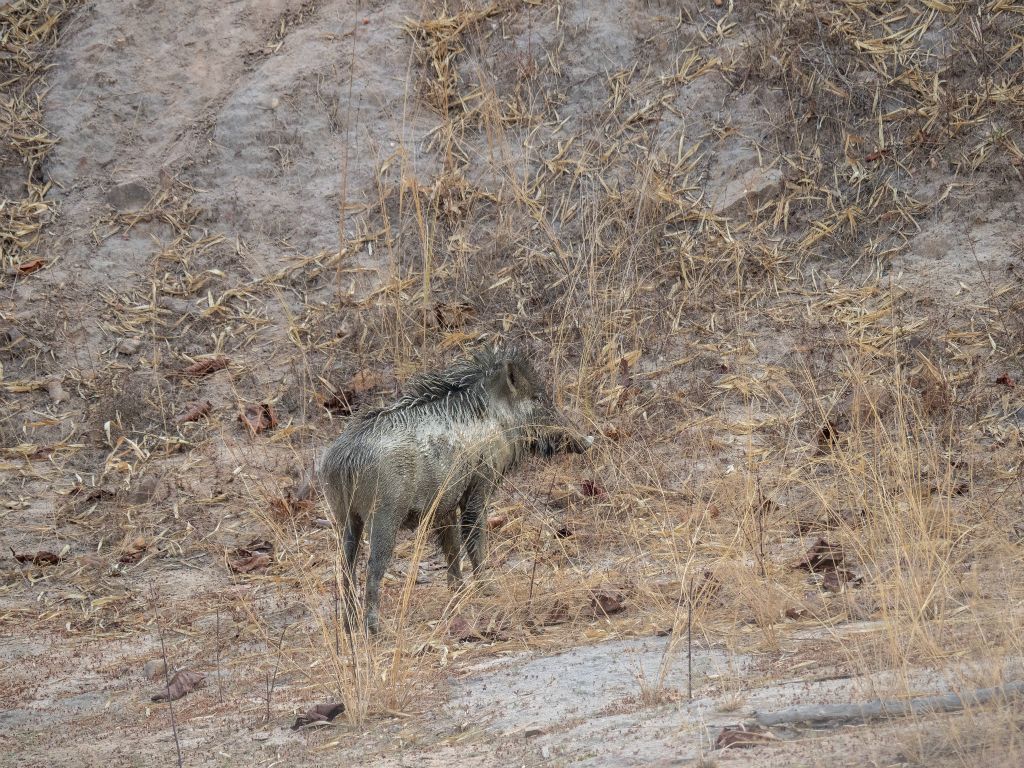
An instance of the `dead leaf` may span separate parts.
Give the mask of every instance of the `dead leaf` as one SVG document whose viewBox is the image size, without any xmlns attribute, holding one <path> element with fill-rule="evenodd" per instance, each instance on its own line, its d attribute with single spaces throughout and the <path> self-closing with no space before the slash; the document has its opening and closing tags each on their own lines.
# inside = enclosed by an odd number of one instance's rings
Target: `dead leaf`
<svg viewBox="0 0 1024 768">
<path fill-rule="evenodd" d="M 48 551 L 38 551 L 33 554 L 26 553 L 18 554 L 11 548 L 9 549 L 16 560 L 21 563 L 26 563 L 39 566 L 43 566 L 59 564 L 63 558 L 58 555 Z"/>
<path fill-rule="evenodd" d="M 247 557 L 229 559 L 229 566 L 231 570 L 238 573 L 245 574 L 258 570 L 262 570 L 267 568 L 272 564 L 273 560 L 271 556 L 266 554 L 258 554 Z"/>
<path fill-rule="evenodd" d="M 790 565 L 794 568 L 801 568 L 814 573 L 822 573 L 828 571 L 833 571 L 843 566 L 845 557 L 841 548 L 830 544 L 823 538 L 818 538 L 805 554 Z"/>
<path fill-rule="evenodd" d="M 774 742 L 780 740 L 767 731 L 759 730 L 749 730 L 743 725 L 725 726 L 715 739 L 714 749 L 741 748 L 752 747 Z"/>
<path fill-rule="evenodd" d="M 633 382 L 631 371 L 631 360 L 627 357 L 623 357 L 618 361 L 619 379 L 620 386 L 627 388 L 631 386 Z"/>
<path fill-rule="evenodd" d="M 212 409 L 212 403 L 208 400 L 191 404 L 185 412 L 176 419 L 176 423 L 180 425 L 185 423 L 197 421 L 204 416 L 208 415 Z"/>
<path fill-rule="evenodd" d="M 863 577 L 846 568 L 840 568 L 835 570 L 825 572 L 823 576 L 822 587 L 826 590 L 832 592 L 841 592 L 846 585 L 855 587 L 860 585 L 863 581 Z"/>
<path fill-rule="evenodd" d="M 273 543 L 265 539 L 254 539 L 243 547 L 236 550 L 236 553 L 241 554 L 263 553 L 272 554 L 274 550 Z"/>
<path fill-rule="evenodd" d="M 602 424 L 599 431 L 605 437 L 613 441 L 618 441 L 622 437 L 621 432 L 618 426 L 610 422 Z"/>
<path fill-rule="evenodd" d="M 503 528 L 508 522 L 507 516 L 503 515 L 493 515 L 488 517 L 487 523 L 487 527 L 492 530 L 497 530 Z"/>
<path fill-rule="evenodd" d="M 1005 372 L 996 379 L 996 383 L 1001 384 L 1009 388 L 1015 388 L 1016 383 L 1014 378 L 1007 372 Z"/>
<path fill-rule="evenodd" d="M 455 616 L 451 621 L 449 625 L 448 632 L 454 639 L 461 641 L 473 641 L 482 639 L 480 635 L 475 630 L 466 619 L 460 616 Z"/>
<path fill-rule="evenodd" d="M 230 569 L 237 573 L 247 573 L 268 568 L 273 562 L 273 554 L 274 548 L 272 543 L 263 539 L 254 539 L 253 541 L 228 553 L 228 564 Z"/>
<path fill-rule="evenodd" d="M 182 670 L 175 673 L 166 687 L 163 691 L 151 697 L 151 701 L 157 702 L 178 700 L 194 690 L 204 682 L 205 678 L 204 674 L 186 670 Z"/>
<path fill-rule="evenodd" d="M 278 422 L 276 415 L 271 405 L 264 403 L 259 404 L 248 404 L 243 406 L 239 414 L 239 420 L 250 430 L 251 434 L 255 435 L 261 432 L 273 429 L 277 426 Z"/>
<path fill-rule="evenodd" d="M 621 593 L 597 592 L 591 596 L 591 607 L 597 617 L 607 616 L 624 611 L 626 607 L 624 603 L 624 597 Z"/>
<path fill-rule="evenodd" d="M 835 592 L 841 591 L 846 584 L 856 586 L 862 583 L 863 577 L 854 572 L 846 563 L 844 551 L 837 545 L 830 544 L 823 538 L 818 538 L 806 553 L 792 563 L 790 567 L 802 569 L 822 576 L 822 585 L 825 590 Z"/>
<path fill-rule="evenodd" d="M 367 395 L 381 387 L 382 381 L 378 375 L 367 369 L 363 369 L 355 373 L 346 386 L 327 395 L 321 397 L 321 404 L 327 409 L 340 415 L 349 415 L 359 403 L 365 400 Z"/>
<path fill-rule="evenodd" d="M 229 364 L 229 358 L 223 355 L 215 355 L 198 360 L 184 369 L 185 374 L 194 377 L 202 377 L 227 367 Z"/>
<path fill-rule="evenodd" d="M 598 482 L 587 480 L 583 480 L 580 484 L 580 490 L 583 495 L 587 497 L 603 497 L 607 495 L 607 491 Z"/>
<path fill-rule="evenodd" d="M 119 562 L 129 564 L 138 562 L 149 551 L 149 543 L 144 537 L 140 536 L 134 539 L 128 546 L 125 552 L 119 558 Z"/>
<path fill-rule="evenodd" d="M 46 263 L 42 258 L 37 258 L 29 261 L 19 263 L 15 268 L 18 273 L 24 275 L 30 274 L 42 268 Z"/>
<path fill-rule="evenodd" d="M 475 621 L 468 620 L 460 615 L 456 615 L 449 624 L 449 634 L 459 642 L 499 641 L 507 641 L 510 637 L 502 629 L 503 620 L 498 616 L 493 617 L 485 624 L 481 624 Z"/>
<path fill-rule="evenodd" d="M 291 726 L 291 730 L 297 730 L 305 726 L 310 725 L 322 724 L 332 722 L 337 716 L 345 711 L 345 707 L 344 703 L 327 703 L 315 705 L 297 717 L 295 723 Z"/>
<path fill-rule="evenodd" d="M 564 601 L 558 601 L 548 610 L 540 620 L 539 623 L 546 626 L 552 626 L 567 623 L 571 618 L 569 607 Z"/>
</svg>

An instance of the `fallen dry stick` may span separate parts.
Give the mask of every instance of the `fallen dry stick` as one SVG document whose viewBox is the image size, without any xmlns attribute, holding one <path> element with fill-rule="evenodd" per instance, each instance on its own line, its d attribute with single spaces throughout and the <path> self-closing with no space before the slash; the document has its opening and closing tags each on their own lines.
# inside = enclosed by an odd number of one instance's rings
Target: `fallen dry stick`
<svg viewBox="0 0 1024 768">
<path fill-rule="evenodd" d="M 806 724 L 817 727 L 832 727 L 840 725 L 865 722 L 876 719 L 961 711 L 970 706 L 982 706 L 992 702 L 1024 696 L 1024 680 L 998 686 L 959 694 L 955 693 L 918 697 L 907 700 L 878 700 L 867 703 L 811 705 L 794 706 L 774 712 L 757 713 L 748 723 L 767 727 Z"/>
</svg>

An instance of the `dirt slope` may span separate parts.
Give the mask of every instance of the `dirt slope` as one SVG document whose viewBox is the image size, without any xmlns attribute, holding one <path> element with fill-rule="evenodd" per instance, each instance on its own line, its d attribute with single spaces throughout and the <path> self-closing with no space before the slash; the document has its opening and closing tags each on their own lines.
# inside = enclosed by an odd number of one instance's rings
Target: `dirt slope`
<svg viewBox="0 0 1024 768">
<path fill-rule="evenodd" d="M 274 763 L 676 765 L 1020 764 L 1020 706 L 818 733 L 798 728 L 752 749 L 713 750 L 718 731 L 763 710 L 808 701 L 860 701 L 987 686 L 1019 676 L 1024 527 L 1021 474 L 1024 229 L 1024 14 L 1013 3 L 701 2 L 48 2 L 5 5 L 3 124 L 2 437 L 0 600 L 0 750 L 12 764 L 149 764 L 182 758 L 185 765 Z M 335 537 L 308 471 L 351 410 L 395 396 L 411 375 L 497 337 L 529 344 L 566 413 L 600 440 L 592 455 L 526 469 L 495 498 L 490 548 L 499 592 L 451 598 L 436 553 L 404 538 L 385 594 L 386 631 L 377 643 L 346 646 L 335 622 Z M 206 685 L 169 707 L 150 700 L 165 681 L 145 678 L 145 663 L 203 671 Z M 325 700 L 344 700 L 349 714 L 323 730 L 289 731 L 295 713 Z M 695 641 L 694 679 L 686 678 L 686 623 Z"/>
</svg>

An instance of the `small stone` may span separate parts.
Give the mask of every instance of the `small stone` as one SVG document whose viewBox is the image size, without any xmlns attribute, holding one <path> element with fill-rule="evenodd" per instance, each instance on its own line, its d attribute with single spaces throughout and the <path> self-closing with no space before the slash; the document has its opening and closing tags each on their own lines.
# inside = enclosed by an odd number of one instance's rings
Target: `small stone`
<svg viewBox="0 0 1024 768">
<path fill-rule="evenodd" d="M 159 483 L 158 478 L 152 475 L 148 475 L 141 479 L 132 490 L 129 496 L 130 503 L 139 504 L 147 502 L 151 500 L 155 494 Z"/>
<path fill-rule="evenodd" d="M 166 673 L 166 665 L 163 659 L 153 659 L 145 663 L 143 668 L 143 672 L 146 678 L 152 681 L 164 678 Z"/>
<path fill-rule="evenodd" d="M 524 730 L 523 734 L 525 738 L 531 738 L 539 736 L 544 734 L 544 730 L 539 727 L 530 727 Z"/>
<path fill-rule="evenodd" d="M 21 352 L 25 351 L 29 346 L 25 336 L 19 329 L 11 325 L 0 331 L 0 344 L 7 350 Z"/>
<path fill-rule="evenodd" d="M 551 755 L 551 751 L 549 745 L 543 745 L 540 751 L 543 759 L 549 759 Z"/>
<path fill-rule="evenodd" d="M 141 346 L 141 340 L 136 338 L 124 338 L 119 341 L 115 348 L 115 349 L 119 354 L 128 355 L 136 354 Z"/>
<path fill-rule="evenodd" d="M 144 208 L 150 200 L 152 196 L 149 190 L 142 184 L 138 182 L 127 182 L 118 185 L 109 190 L 106 197 L 109 204 L 120 212 L 127 212 L 140 210 Z"/>
<path fill-rule="evenodd" d="M 722 193 L 713 206 L 715 213 L 724 214 L 732 212 L 745 202 L 752 208 L 756 208 L 765 202 L 767 198 L 780 192 L 784 182 L 784 176 L 780 170 L 772 168 L 754 168 L 728 183 Z"/>
<path fill-rule="evenodd" d="M 68 399 L 68 395 L 63 388 L 60 379 L 51 379 L 46 386 L 47 392 L 54 403 L 59 403 Z"/>
</svg>

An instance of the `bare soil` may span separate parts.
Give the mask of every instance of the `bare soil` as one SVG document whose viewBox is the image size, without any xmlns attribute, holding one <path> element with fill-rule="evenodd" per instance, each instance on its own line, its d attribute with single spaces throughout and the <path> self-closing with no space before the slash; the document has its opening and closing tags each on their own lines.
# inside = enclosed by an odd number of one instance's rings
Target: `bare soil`
<svg viewBox="0 0 1024 768">
<path fill-rule="evenodd" d="M 0 373 L 0 764 L 199 765 L 1019 765 L 1024 758 L 1020 702 L 956 714 L 851 727 L 778 729 L 752 747 L 715 748 L 722 729 L 794 703 L 866 701 L 982 687 L 1021 678 L 1024 523 L 1021 476 L 1024 362 L 1024 12 L 1010 2 L 594 2 L 66 2 L 34 1 L 4 6 Z M 494 339 L 527 344 L 568 416 L 599 439 L 592 454 L 529 467 L 506 484 L 493 502 L 490 556 L 497 592 L 451 596 L 433 545 L 405 534 L 385 589 L 383 635 L 347 641 L 336 618 L 337 539 L 309 470 L 352 409 L 394 398 L 410 376 Z M 166 687 L 163 664 L 205 674 L 204 685 L 170 705 L 151 700 Z M 348 707 L 331 725 L 290 730 L 297 713 L 331 700 Z"/>
</svg>

